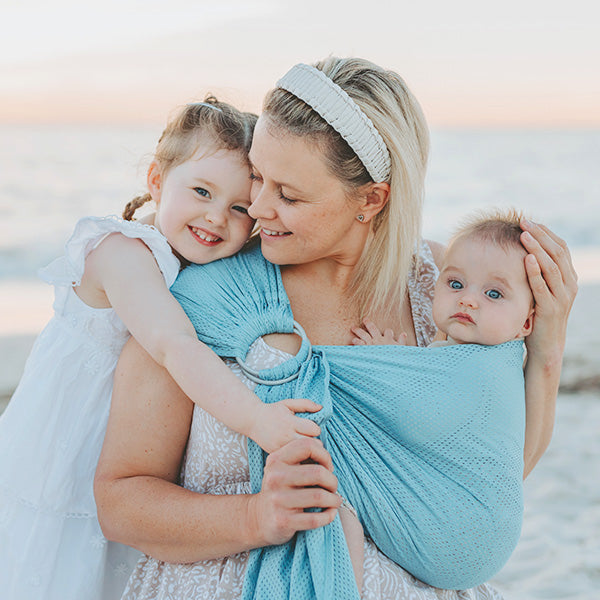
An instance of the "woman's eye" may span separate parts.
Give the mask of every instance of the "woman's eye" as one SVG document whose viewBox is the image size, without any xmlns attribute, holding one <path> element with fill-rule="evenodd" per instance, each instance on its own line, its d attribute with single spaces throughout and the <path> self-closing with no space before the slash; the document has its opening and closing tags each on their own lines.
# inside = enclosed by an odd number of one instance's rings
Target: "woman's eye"
<svg viewBox="0 0 600 600">
<path fill-rule="evenodd" d="M 489 298 L 494 299 L 498 299 L 502 298 L 502 294 L 498 290 L 492 289 L 485 292 L 485 293 Z"/>
<path fill-rule="evenodd" d="M 459 290 L 457 289 L 462 289 L 463 287 L 462 283 L 457 280 L 450 280 L 449 282 L 449 286 L 453 289 Z"/>
<path fill-rule="evenodd" d="M 248 210 L 247 207 L 242 206 L 238 205 L 236 205 L 232 207 L 232 210 L 237 211 L 241 213 L 246 215 L 248 214 Z"/>
<path fill-rule="evenodd" d="M 201 187 L 197 187 L 193 189 L 197 194 L 203 197 L 210 198 L 210 192 L 207 190 Z"/>
<path fill-rule="evenodd" d="M 279 196 L 282 201 L 288 204 L 293 204 L 297 202 L 297 200 L 286 197 L 280 189 L 279 192 Z"/>
<path fill-rule="evenodd" d="M 252 182 L 257 181 L 261 181 L 261 180 L 260 176 L 256 175 L 256 174 L 251 172 L 249 177 Z"/>
</svg>

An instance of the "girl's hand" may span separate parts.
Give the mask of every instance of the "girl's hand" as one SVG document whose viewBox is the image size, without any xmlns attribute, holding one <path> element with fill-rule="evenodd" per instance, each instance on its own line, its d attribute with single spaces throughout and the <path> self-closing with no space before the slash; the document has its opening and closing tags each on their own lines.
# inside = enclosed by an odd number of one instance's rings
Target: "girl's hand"
<svg viewBox="0 0 600 600">
<path fill-rule="evenodd" d="M 257 408 L 250 430 L 246 435 L 254 440 L 266 453 L 272 453 L 286 445 L 290 441 L 307 436 L 312 437 L 318 436 L 321 431 L 319 426 L 314 422 L 308 419 L 296 416 L 297 412 L 318 412 L 322 407 L 311 400 L 305 399 L 287 399 L 271 404 L 261 403 Z"/>
<path fill-rule="evenodd" d="M 306 437 L 290 442 L 267 457 L 264 472 L 261 491 L 249 499 L 249 517 L 253 527 L 263 538 L 262 546 L 286 543 L 298 531 L 312 529 L 326 525 L 332 522 L 341 503 L 341 498 L 337 493 L 337 479 L 333 473 L 333 464 L 330 456 L 319 440 Z M 318 512 L 305 512 L 305 508 L 321 508 Z"/>
<path fill-rule="evenodd" d="M 376 325 L 371 321 L 365 320 L 362 327 L 355 327 L 350 330 L 355 336 L 352 341 L 352 345 L 406 345 L 407 341 L 407 334 L 403 332 L 396 337 L 391 329 L 387 329 L 382 333 Z"/>
<path fill-rule="evenodd" d="M 560 368 L 565 343 L 567 319 L 577 292 L 577 277 L 567 244 L 545 226 L 524 220 L 520 223 L 523 230 L 521 241 L 529 254 L 524 261 L 529 281 L 536 304 L 533 331 L 526 339 L 529 360 L 540 360 L 546 368 Z"/>
</svg>

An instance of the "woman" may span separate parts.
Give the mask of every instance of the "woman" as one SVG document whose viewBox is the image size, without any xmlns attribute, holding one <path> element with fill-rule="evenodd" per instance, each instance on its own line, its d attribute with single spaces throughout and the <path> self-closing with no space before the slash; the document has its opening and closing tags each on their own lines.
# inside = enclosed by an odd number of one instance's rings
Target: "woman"
<svg viewBox="0 0 600 600">
<path fill-rule="evenodd" d="M 425 346 L 435 334 L 429 311 L 436 271 L 432 253 L 439 254 L 439 246 L 419 243 L 422 193 L 428 147 L 427 130 L 419 106 L 398 76 L 360 59 L 330 59 L 312 68 L 294 68 L 267 98 L 264 113 L 258 122 L 250 155 L 253 165 L 253 203 L 249 211 L 261 227 L 261 248 L 266 260 L 281 266 L 281 278 L 294 317 L 313 345 L 348 345 L 352 339 L 351 328 L 368 315 L 382 328 L 408 332 L 408 344 Z M 285 543 L 298 531 L 317 528 L 332 522 L 340 503 L 330 457 L 318 440 L 295 440 L 267 458 L 260 492 L 251 495 L 245 441 L 196 409 L 169 379 L 132 341 L 122 355 L 116 380 L 109 426 L 95 485 L 100 519 L 107 537 L 139 548 L 151 557 L 137 567 L 125 598 L 238 598 L 242 590 L 248 549 Z M 525 449 L 525 475 L 529 472 L 549 443 L 568 312 L 576 291 L 575 277 L 565 244 L 544 228 L 528 224 L 522 240 L 531 255 L 526 264 L 537 307 L 535 328 L 528 341 L 529 357 L 526 374 L 528 421 L 538 426 L 532 444 Z M 362 598 L 495 598 L 495 592 L 484 585 L 467 592 L 444 591 L 424 585 L 389 560 L 367 539 L 364 546 Z M 256 340 L 245 360 L 256 371 L 277 365 L 299 350 L 298 337 L 275 333 Z M 183 459 L 182 488 L 176 485 Z M 304 508 L 317 506 L 323 512 L 304 512 Z"/>
</svg>

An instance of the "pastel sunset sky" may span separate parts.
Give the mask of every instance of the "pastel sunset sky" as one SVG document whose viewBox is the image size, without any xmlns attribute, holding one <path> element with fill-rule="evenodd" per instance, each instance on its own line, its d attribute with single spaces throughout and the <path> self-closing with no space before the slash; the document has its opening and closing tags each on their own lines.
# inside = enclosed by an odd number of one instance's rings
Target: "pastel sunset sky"
<svg viewBox="0 0 600 600">
<path fill-rule="evenodd" d="M 504 0 L 495 3 L 482 0 L 394 0 L 249 0 L 101 0 L 3 0 L 0 22 L 0 122 L 25 122 L 162 123 L 172 107 L 204 96 L 209 91 L 248 110 L 259 111 L 263 95 L 289 67 L 298 62 L 311 62 L 328 55 L 360 55 L 401 74 L 420 100 L 431 126 L 600 127 L 600 4 L 595 0 Z"/>
</svg>

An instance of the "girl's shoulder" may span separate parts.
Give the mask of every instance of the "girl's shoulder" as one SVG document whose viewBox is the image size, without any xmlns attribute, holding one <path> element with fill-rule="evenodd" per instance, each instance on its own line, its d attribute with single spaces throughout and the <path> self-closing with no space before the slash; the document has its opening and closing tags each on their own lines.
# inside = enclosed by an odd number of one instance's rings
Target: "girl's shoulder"
<svg viewBox="0 0 600 600">
<path fill-rule="evenodd" d="M 172 284 L 180 270 L 180 263 L 173 253 L 166 239 L 155 227 L 135 221 L 126 221 L 116 216 L 100 217 L 91 216 L 80 219 L 77 223 L 72 234 L 65 245 L 63 255 L 39 271 L 39 276 L 45 281 L 57 286 L 80 286 L 85 267 L 85 261 L 89 253 L 97 247 L 106 238 L 112 234 L 120 234 L 130 239 L 138 239 L 143 242 L 152 253 L 163 275 L 168 286 Z"/>
</svg>

